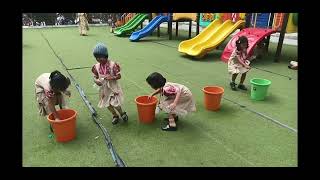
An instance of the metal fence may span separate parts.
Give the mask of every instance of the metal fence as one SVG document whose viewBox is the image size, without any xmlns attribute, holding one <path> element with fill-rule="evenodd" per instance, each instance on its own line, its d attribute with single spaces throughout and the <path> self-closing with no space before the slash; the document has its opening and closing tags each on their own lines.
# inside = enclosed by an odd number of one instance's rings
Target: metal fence
<svg viewBox="0 0 320 180">
<path fill-rule="evenodd" d="M 77 17 L 77 13 L 24 13 L 22 14 L 23 24 L 24 26 L 28 26 L 47 25 L 62 25 L 75 24 L 75 21 Z M 99 24 L 106 23 L 115 22 L 120 19 L 123 15 L 125 13 L 87 13 L 88 17 L 88 20 L 89 24 Z"/>
</svg>

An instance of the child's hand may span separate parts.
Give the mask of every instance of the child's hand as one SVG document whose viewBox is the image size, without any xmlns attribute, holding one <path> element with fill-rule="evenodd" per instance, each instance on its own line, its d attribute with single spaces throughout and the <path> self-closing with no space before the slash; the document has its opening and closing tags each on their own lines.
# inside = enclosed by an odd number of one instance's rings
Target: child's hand
<svg viewBox="0 0 320 180">
<path fill-rule="evenodd" d="M 250 57 L 249 60 L 249 61 L 253 60 L 257 58 L 258 57 L 254 55 Z"/>
<path fill-rule="evenodd" d="M 176 106 L 176 104 L 175 103 L 171 103 L 169 106 L 169 107 L 170 110 L 174 110 Z"/>
<path fill-rule="evenodd" d="M 153 96 L 154 95 L 149 95 L 148 98 L 148 100 L 151 100 Z"/>
<path fill-rule="evenodd" d="M 105 78 L 107 80 L 113 80 L 114 79 L 111 75 L 107 74 Z"/>
<path fill-rule="evenodd" d="M 245 63 L 242 65 L 244 68 L 251 69 L 251 67 Z"/>
<path fill-rule="evenodd" d="M 94 81 L 98 86 L 102 86 L 102 82 L 100 80 L 96 79 Z"/>
<path fill-rule="evenodd" d="M 68 90 L 67 90 L 63 93 L 66 95 L 70 97 L 71 97 L 71 92 Z"/>
</svg>

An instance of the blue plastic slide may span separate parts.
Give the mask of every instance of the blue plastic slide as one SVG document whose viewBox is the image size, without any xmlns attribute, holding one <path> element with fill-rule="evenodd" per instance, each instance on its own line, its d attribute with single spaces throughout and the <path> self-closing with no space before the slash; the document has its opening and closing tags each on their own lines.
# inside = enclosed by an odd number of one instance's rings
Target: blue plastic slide
<svg viewBox="0 0 320 180">
<path fill-rule="evenodd" d="M 153 19 L 152 20 L 149 24 L 142 29 L 138 31 L 132 33 L 129 39 L 131 40 L 129 41 L 138 41 L 138 40 L 151 34 L 160 24 L 164 22 L 168 22 L 169 18 L 168 16 L 164 16 L 161 15 L 157 16 Z"/>
</svg>

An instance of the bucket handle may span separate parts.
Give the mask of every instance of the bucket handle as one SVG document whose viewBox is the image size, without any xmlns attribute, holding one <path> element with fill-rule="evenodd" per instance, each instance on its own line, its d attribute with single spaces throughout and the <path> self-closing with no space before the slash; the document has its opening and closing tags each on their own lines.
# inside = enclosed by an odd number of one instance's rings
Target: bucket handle
<svg viewBox="0 0 320 180">
<path fill-rule="evenodd" d="M 253 87 L 253 90 L 256 91 L 256 87 Z"/>
</svg>

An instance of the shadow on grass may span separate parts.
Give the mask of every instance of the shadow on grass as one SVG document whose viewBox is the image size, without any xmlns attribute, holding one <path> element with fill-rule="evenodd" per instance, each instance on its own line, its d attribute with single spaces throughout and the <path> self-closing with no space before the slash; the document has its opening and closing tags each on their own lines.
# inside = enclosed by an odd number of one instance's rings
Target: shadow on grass
<svg viewBox="0 0 320 180">
<path fill-rule="evenodd" d="M 88 35 L 86 36 L 80 36 L 83 37 L 95 37 L 99 35 L 96 34 L 88 33 Z"/>
<path fill-rule="evenodd" d="M 118 38 L 125 39 L 129 38 L 131 34 L 117 35 L 113 34 L 113 36 Z"/>
<path fill-rule="evenodd" d="M 277 96 L 278 95 L 276 95 L 272 93 L 267 93 L 267 94 L 265 98 L 266 99 L 262 101 L 269 104 L 277 104 L 281 102 Z"/>
<path fill-rule="evenodd" d="M 137 42 L 154 42 L 161 41 L 159 42 L 164 41 L 168 41 L 168 39 L 164 39 L 163 37 L 158 37 L 154 36 L 156 37 L 152 37 L 146 36 L 149 38 L 145 39 L 144 38 L 139 40 L 140 41 L 134 41 Z"/>
<path fill-rule="evenodd" d="M 26 44 L 23 44 L 23 48 L 31 48 L 31 46 Z"/>
<path fill-rule="evenodd" d="M 191 61 L 204 62 L 219 62 L 221 61 L 220 58 L 221 55 L 220 52 L 213 52 L 206 54 L 204 57 L 200 58 L 195 57 L 187 55 L 188 54 L 180 54 L 180 57 L 184 58 Z"/>
</svg>

